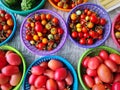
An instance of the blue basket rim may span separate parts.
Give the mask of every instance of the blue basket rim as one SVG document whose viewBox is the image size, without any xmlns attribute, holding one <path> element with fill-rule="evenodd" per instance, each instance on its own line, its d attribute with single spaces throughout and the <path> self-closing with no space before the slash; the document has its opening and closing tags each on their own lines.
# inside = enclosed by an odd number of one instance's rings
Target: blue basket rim
<svg viewBox="0 0 120 90">
<path fill-rule="evenodd" d="M 88 48 L 94 48 L 99 46 L 103 44 L 109 37 L 111 32 L 112 26 L 112 24 L 111 19 L 109 15 L 105 9 L 99 5 L 93 3 L 87 2 L 88 3 L 80 4 L 78 5 L 73 8 L 68 14 L 66 21 L 67 22 L 66 25 L 67 23 L 68 32 L 69 36 L 68 34 L 70 40 L 76 45 L 79 47 Z M 95 6 L 99 8 L 104 12 L 107 14 L 108 18 L 108 22 L 110 29 L 106 37 L 105 36 L 103 41 L 102 39 L 102 42 L 98 44 L 94 45 L 95 44 L 91 45 L 82 45 L 75 41 L 71 36 L 69 30 L 69 22 L 68 24 L 69 20 L 70 14 L 75 11 L 77 7 L 80 7 L 85 5 L 90 5 Z"/>
<path fill-rule="evenodd" d="M 54 55 L 47 55 L 49 56 L 45 56 L 37 59 L 31 63 L 26 71 L 26 73 L 23 81 L 22 90 L 25 90 L 25 81 L 27 78 L 28 73 L 32 66 L 35 66 L 33 65 L 39 61 L 43 60 L 44 59 L 48 60 L 49 59 L 56 59 L 60 61 L 65 65 L 66 65 L 68 69 L 70 69 L 71 74 L 72 73 L 74 81 L 73 83 L 73 87 L 74 89 L 72 90 L 78 90 L 78 81 L 77 74 L 74 68 L 70 62 L 66 59 L 60 56 Z M 69 67 L 68 68 L 68 66 L 69 66 Z"/>
</svg>

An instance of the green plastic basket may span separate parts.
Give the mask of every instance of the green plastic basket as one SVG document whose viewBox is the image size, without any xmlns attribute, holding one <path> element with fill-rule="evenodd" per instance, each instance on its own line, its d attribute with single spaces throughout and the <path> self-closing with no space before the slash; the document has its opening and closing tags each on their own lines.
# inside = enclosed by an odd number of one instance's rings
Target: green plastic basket
<svg viewBox="0 0 120 90">
<path fill-rule="evenodd" d="M 11 46 L 5 45 L 4 46 L 0 46 L 0 50 L 10 50 L 14 52 L 20 56 L 22 60 L 22 67 L 21 65 L 22 70 L 23 74 L 22 72 L 22 76 L 21 80 L 18 85 L 13 88 L 12 90 L 19 90 L 20 87 L 23 81 L 25 75 L 26 69 L 26 65 L 25 60 L 22 54 L 16 49 Z"/>
<path fill-rule="evenodd" d="M 114 49 L 107 46 L 98 46 L 100 47 L 88 49 L 87 51 L 83 53 L 79 60 L 77 69 L 78 75 L 78 76 L 80 83 L 82 86 L 84 90 L 90 90 L 84 83 L 82 79 L 82 75 L 84 70 L 82 69 L 81 65 L 83 58 L 84 58 L 89 55 L 89 56 L 93 56 L 98 55 L 98 54 L 100 51 L 101 50 L 105 50 L 109 52 L 110 53 L 115 53 L 120 55 L 120 53 Z"/>
</svg>

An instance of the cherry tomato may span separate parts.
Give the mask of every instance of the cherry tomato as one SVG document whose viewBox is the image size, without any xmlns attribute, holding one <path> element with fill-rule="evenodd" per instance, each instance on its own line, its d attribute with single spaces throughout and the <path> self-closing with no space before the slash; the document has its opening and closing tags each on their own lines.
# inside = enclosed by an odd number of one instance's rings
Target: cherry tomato
<svg viewBox="0 0 120 90">
<path fill-rule="evenodd" d="M 37 21 L 41 19 L 41 18 L 39 14 L 35 14 L 34 17 L 35 20 Z"/>
<path fill-rule="evenodd" d="M 29 41 L 33 39 L 34 38 L 30 35 L 26 35 L 25 39 L 26 37 L 26 41 L 27 39 Z"/>
<path fill-rule="evenodd" d="M 92 90 L 106 90 L 104 85 L 102 84 L 95 84 L 92 88 Z"/>
<path fill-rule="evenodd" d="M 88 10 L 87 13 L 87 14 L 89 17 L 92 13 L 92 11 Z"/>
<path fill-rule="evenodd" d="M 95 77 L 96 75 L 97 77 L 97 70 L 93 70 L 88 68 L 87 69 L 86 71 L 87 75 Z"/>
<path fill-rule="evenodd" d="M 65 31 L 61 28 L 57 28 L 59 29 L 57 30 L 60 35 L 62 35 L 64 32 Z"/>
<path fill-rule="evenodd" d="M 92 78 L 93 77 L 89 77 L 91 76 L 85 74 L 84 76 L 83 74 L 83 79 L 86 85 L 90 88 L 92 88 L 95 82 L 94 81 Z"/>
<path fill-rule="evenodd" d="M 106 23 L 106 19 L 102 18 L 101 17 L 100 22 L 101 25 L 105 25 Z"/>
<path fill-rule="evenodd" d="M 98 19 L 97 20 L 97 16 L 93 15 L 91 16 L 90 17 L 90 21 L 94 23 L 96 23 Z"/>
<path fill-rule="evenodd" d="M 89 34 L 92 38 L 94 38 L 96 33 L 94 32 L 96 31 L 91 30 L 90 29 Z"/>
<path fill-rule="evenodd" d="M 88 63 L 90 58 L 91 57 L 87 56 L 83 59 L 82 64 L 82 66 L 86 68 L 88 67 Z"/>
<path fill-rule="evenodd" d="M 116 73 L 114 76 L 114 81 L 112 82 L 120 82 L 120 73 Z"/>
<path fill-rule="evenodd" d="M 112 89 L 113 90 L 120 90 L 120 82 L 115 82 L 114 84 L 113 82 Z"/>
<path fill-rule="evenodd" d="M 103 83 L 99 77 L 97 76 L 95 77 L 94 78 L 95 84 L 102 84 Z"/>
<path fill-rule="evenodd" d="M 71 21 L 72 19 L 73 21 L 77 19 L 77 15 L 74 13 L 72 13 L 70 17 L 71 17 Z"/>
<path fill-rule="evenodd" d="M 119 64 L 120 66 L 120 55 L 113 53 L 109 55 L 109 58 L 117 64 Z"/>
<path fill-rule="evenodd" d="M 93 69 L 93 70 L 98 68 L 100 64 L 100 61 L 95 57 L 91 57 L 88 62 L 88 68 Z"/>
<path fill-rule="evenodd" d="M 91 38 L 87 39 L 87 43 L 88 45 L 92 45 L 93 44 L 93 40 L 94 39 Z"/>
<path fill-rule="evenodd" d="M 80 18 L 83 19 L 85 19 L 85 15 L 83 14 L 81 14 Z"/>
<path fill-rule="evenodd" d="M 38 32 L 42 32 L 43 28 L 43 27 L 39 21 L 35 23 L 35 31 Z"/>
<path fill-rule="evenodd" d="M 56 1 L 56 3 L 60 1 L 61 0 L 54 0 L 55 3 Z"/>
<path fill-rule="evenodd" d="M 87 33 L 88 31 L 89 30 L 85 27 L 83 27 L 82 30 L 83 33 Z"/>
<path fill-rule="evenodd" d="M 81 44 L 86 44 L 86 39 L 85 38 L 81 38 L 79 42 Z"/>
<path fill-rule="evenodd" d="M 57 25 L 59 22 L 58 18 L 55 18 L 55 16 L 52 20 L 53 23 Z"/>
<path fill-rule="evenodd" d="M 0 23 L 0 31 L 3 30 L 3 27 Z"/>
<path fill-rule="evenodd" d="M 48 79 L 46 83 L 46 86 L 47 90 L 59 90 L 57 88 L 57 84 L 55 80 L 51 79 Z"/>
<path fill-rule="evenodd" d="M 108 52 L 104 50 L 102 50 L 99 52 L 99 56 L 103 59 L 105 60 L 108 59 L 109 55 L 108 57 Z"/>
<path fill-rule="evenodd" d="M 108 59 L 104 61 L 105 65 L 113 72 L 116 72 L 118 69 L 117 64 L 111 60 Z"/>
<path fill-rule="evenodd" d="M 1 9 L 0 12 L 0 14 L 4 14 L 3 15 L 7 13 L 5 11 Z"/>
<path fill-rule="evenodd" d="M 75 38 L 77 38 L 78 34 L 76 31 L 73 31 L 72 33 L 72 37 Z"/>
<path fill-rule="evenodd" d="M 12 18 L 10 14 L 6 13 L 5 16 L 6 21 L 7 20 Z"/>
<path fill-rule="evenodd" d="M 43 50 L 45 48 L 45 44 L 41 43 L 38 44 L 38 49 Z"/>
<path fill-rule="evenodd" d="M 100 64 L 100 65 L 97 70 L 98 77 L 105 83 L 111 83 L 113 80 L 113 75 L 109 68 L 104 64 Z"/>
<path fill-rule="evenodd" d="M 103 34 L 103 30 L 102 29 L 98 29 L 97 32 L 99 35 Z"/>
<path fill-rule="evenodd" d="M 36 79 L 38 76 L 38 75 L 31 74 L 29 77 L 29 81 L 28 79 L 29 84 L 34 85 L 34 83 Z"/>
<path fill-rule="evenodd" d="M 41 20 L 45 20 L 46 19 L 46 15 L 42 13 L 40 16 L 41 18 Z"/>
<path fill-rule="evenodd" d="M 84 34 L 83 36 L 83 32 L 79 32 L 78 35 L 78 37 L 83 38 Z"/>
<path fill-rule="evenodd" d="M 50 20 L 52 18 L 51 14 L 47 14 L 46 17 L 47 20 Z"/>
</svg>

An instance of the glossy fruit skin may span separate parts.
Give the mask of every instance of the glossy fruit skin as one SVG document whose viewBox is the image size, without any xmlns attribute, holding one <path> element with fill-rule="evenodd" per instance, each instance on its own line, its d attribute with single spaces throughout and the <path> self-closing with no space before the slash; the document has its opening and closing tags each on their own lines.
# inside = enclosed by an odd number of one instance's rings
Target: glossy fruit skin
<svg viewBox="0 0 120 90">
<path fill-rule="evenodd" d="M 70 86 L 71 85 L 73 84 L 73 79 L 72 75 L 68 70 L 68 74 L 65 79 L 66 84 Z"/>
<path fill-rule="evenodd" d="M 113 90 L 120 90 L 120 82 L 115 82 L 114 84 L 113 82 L 112 89 Z"/>
<path fill-rule="evenodd" d="M 88 66 L 91 70 L 92 68 L 93 70 L 98 68 L 100 64 L 100 61 L 95 57 L 93 57 L 89 59 Z"/>
<path fill-rule="evenodd" d="M 6 84 L 1 85 L 1 89 L 4 90 L 8 90 L 12 89 L 12 86 L 8 83 Z"/>
<path fill-rule="evenodd" d="M 93 81 L 95 80 L 91 79 L 93 78 L 88 75 L 84 75 L 83 78 L 84 81 L 86 85 L 90 88 L 92 88 L 95 82 Z"/>
<path fill-rule="evenodd" d="M 97 76 L 95 77 L 94 78 L 95 84 L 102 84 L 103 83 L 99 77 Z"/>
<path fill-rule="evenodd" d="M 66 85 L 64 81 L 57 81 L 57 83 L 59 90 L 64 90 Z"/>
<path fill-rule="evenodd" d="M 20 65 L 21 63 L 21 58 L 15 53 L 9 53 L 11 54 L 7 54 L 6 57 L 7 62 L 11 65 Z"/>
<path fill-rule="evenodd" d="M 36 86 L 34 87 L 40 88 L 46 84 L 47 78 L 48 77 L 44 76 L 40 75 L 42 76 L 38 76 L 35 81 L 34 85 Z"/>
<path fill-rule="evenodd" d="M 116 82 L 120 82 L 120 73 L 116 73 L 114 76 L 114 82 L 113 80 L 114 84 Z"/>
<path fill-rule="evenodd" d="M 49 78 L 54 79 L 54 76 L 55 72 L 53 70 L 47 69 L 44 71 L 44 75 L 45 75 Z"/>
<path fill-rule="evenodd" d="M 30 83 L 28 84 L 34 85 L 35 80 L 37 79 L 38 75 L 31 74 L 28 81 Z"/>
<path fill-rule="evenodd" d="M 103 82 L 107 83 L 111 83 L 113 80 L 113 75 L 111 71 L 109 69 L 105 64 L 102 64 L 98 67 L 97 72 L 97 73 L 99 77 Z"/>
<path fill-rule="evenodd" d="M 4 69 L 3 67 L 1 71 L 4 75 L 9 76 L 10 76 L 19 72 L 19 67 L 18 66 L 8 65 L 4 67 Z"/>
<path fill-rule="evenodd" d="M 82 66 L 86 68 L 88 67 L 88 63 L 90 58 L 91 57 L 87 56 L 83 59 L 82 64 Z"/>
<path fill-rule="evenodd" d="M 52 59 L 54 60 L 50 60 L 48 63 L 48 67 L 54 71 L 58 69 L 58 68 L 62 68 L 63 66 L 63 64 L 59 61 Z"/>
<path fill-rule="evenodd" d="M 1 73 L 0 74 L 0 84 L 5 84 L 9 82 L 10 77 L 7 76 Z"/>
<path fill-rule="evenodd" d="M 48 79 L 46 83 L 46 86 L 47 90 L 57 90 L 57 83 L 52 79 Z"/>
<path fill-rule="evenodd" d="M 67 72 L 66 68 L 60 68 L 55 71 L 54 79 L 57 80 L 64 80 L 67 76 Z"/>
<path fill-rule="evenodd" d="M 31 70 L 32 74 L 36 75 L 40 75 L 43 74 L 43 73 L 45 69 L 43 67 L 39 66 L 33 66 Z"/>
<path fill-rule="evenodd" d="M 100 19 L 100 24 L 103 25 L 107 24 L 106 23 L 106 20 L 103 18 Z"/>
<path fill-rule="evenodd" d="M 104 85 L 102 84 L 97 84 L 93 86 L 92 90 L 106 90 Z"/>
<path fill-rule="evenodd" d="M 94 23 L 96 23 L 98 19 L 97 18 L 95 15 L 91 15 L 93 16 L 90 16 L 90 21 Z"/>
<path fill-rule="evenodd" d="M 7 62 L 5 57 L 4 56 L 0 56 L 0 70 L 5 66 L 7 65 Z"/>
<path fill-rule="evenodd" d="M 119 64 L 120 66 L 120 56 L 117 54 L 112 53 L 112 54 L 109 55 L 109 58 L 117 64 Z"/>
<path fill-rule="evenodd" d="M 117 64 L 111 60 L 105 60 L 104 62 L 107 67 L 113 72 L 116 72 L 118 69 Z"/>
<path fill-rule="evenodd" d="M 96 75 L 97 77 L 97 70 L 93 69 L 86 68 L 88 69 L 86 71 L 87 75 L 95 77 Z"/>
</svg>

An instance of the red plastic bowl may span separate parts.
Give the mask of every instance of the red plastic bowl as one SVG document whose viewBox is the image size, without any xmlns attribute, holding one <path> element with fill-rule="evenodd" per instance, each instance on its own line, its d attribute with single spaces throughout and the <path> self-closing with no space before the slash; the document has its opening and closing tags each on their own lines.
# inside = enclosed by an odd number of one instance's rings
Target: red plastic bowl
<svg viewBox="0 0 120 90">
<path fill-rule="evenodd" d="M 112 25 L 112 38 L 115 43 L 116 44 L 119 49 L 120 47 L 120 45 L 117 40 L 115 36 L 115 29 L 114 28 L 116 21 L 120 21 L 120 13 L 118 14 L 117 14 L 113 20 Z"/>
</svg>

